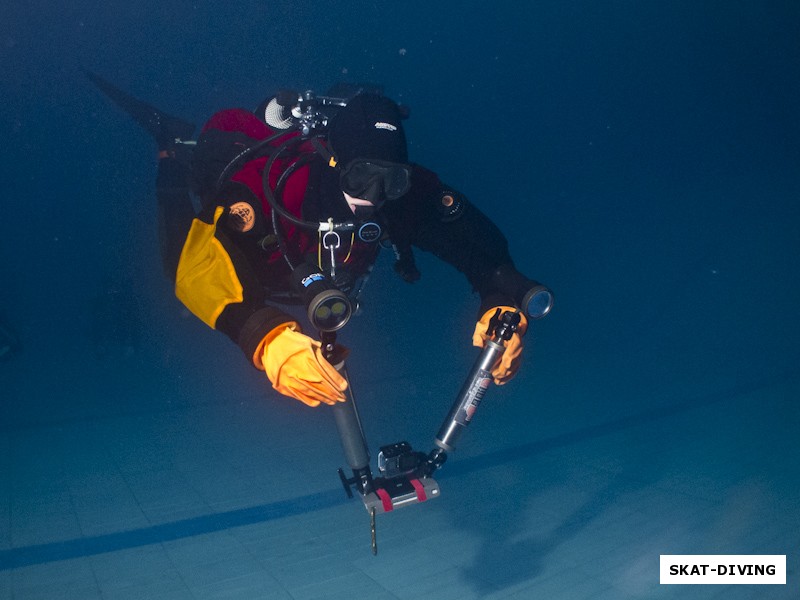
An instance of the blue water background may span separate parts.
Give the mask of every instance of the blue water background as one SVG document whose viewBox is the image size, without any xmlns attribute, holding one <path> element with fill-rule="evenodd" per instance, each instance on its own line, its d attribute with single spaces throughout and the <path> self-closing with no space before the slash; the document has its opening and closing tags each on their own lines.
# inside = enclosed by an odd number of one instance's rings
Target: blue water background
<svg viewBox="0 0 800 600">
<path fill-rule="evenodd" d="M 800 44 L 800 5 L 793 1 L 553 2 L 234 2 L 96 2 L 58 3 L 33 0 L 4 7 L 0 31 L 0 173 L 3 213 L 0 224 L 0 312 L 22 339 L 24 350 L 14 361 L 0 364 L 0 430 L 16 433 L 51 425 L 212 405 L 234 398 L 263 398 L 267 421 L 303 423 L 303 408 L 278 399 L 233 344 L 188 316 L 173 297 L 158 260 L 154 190 L 156 163 L 153 141 L 90 85 L 81 69 L 94 70 L 123 89 L 199 125 L 216 110 L 233 106 L 252 108 L 280 87 L 323 89 L 338 81 L 383 83 L 388 94 L 412 108 L 407 127 L 412 159 L 433 169 L 493 218 L 507 236 L 517 267 L 556 291 L 553 315 L 532 327 L 524 368 L 515 382 L 496 393 L 511 409 L 477 424 L 467 454 L 505 446 L 506 436 L 520 440 L 519 424 L 532 428 L 528 442 L 568 429 L 660 409 L 695 398 L 712 398 L 725 411 L 725 394 L 795 378 L 800 357 Z M 370 397 L 363 410 L 374 437 L 431 436 L 475 354 L 468 344 L 478 303 L 462 276 L 428 256 L 418 256 L 423 279 L 410 287 L 393 275 L 388 254 L 381 261 L 366 291 L 364 311 L 341 336 L 352 349 L 352 376 Z M 114 288 L 135 299 L 136 343 L 97 339 L 95 302 Z M 117 352 L 98 357 L 97 343 L 119 344 Z"/>
</svg>

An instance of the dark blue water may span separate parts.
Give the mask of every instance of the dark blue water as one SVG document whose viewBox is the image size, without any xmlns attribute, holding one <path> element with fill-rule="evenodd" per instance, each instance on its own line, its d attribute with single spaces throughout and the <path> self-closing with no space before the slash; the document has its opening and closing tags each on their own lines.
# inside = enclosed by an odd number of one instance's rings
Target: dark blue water
<svg viewBox="0 0 800 600">
<path fill-rule="evenodd" d="M 413 110 L 408 124 L 412 158 L 433 168 L 493 217 L 508 236 L 518 267 L 548 284 L 558 293 L 558 315 L 543 327 L 542 355 L 558 356 L 559 368 L 568 371 L 578 354 L 618 373 L 662 370 L 691 376 L 752 377 L 787 372 L 797 360 L 798 237 L 798 9 L 793 2 L 672 3 L 656 6 L 636 2 L 544 4 L 502 10 L 488 5 L 443 6 L 358 2 L 312 7 L 280 2 L 244 3 L 227 11 L 208 3 L 89 3 L 68 9 L 36 1 L 25 8 L 12 7 L 2 27 L 2 177 L 4 182 L 2 311 L 26 341 L 28 361 L 45 345 L 53 349 L 76 343 L 88 329 L 84 310 L 111 285 L 137 289 L 148 312 L 156 301 L 175 309 L 156 266 L 152 191 L 155 169 L 150 140 L 92 88 L 80 72 L 86 67 L 165 109 L 201 124 L 215 109 L 254 105 L 280 85 L 321 89 L 337 81 L 376 81 Z M 448 309 L 469 301 L 467 289 L 433 285 L 408 299 Z M 636 364 L 620 364 L 613 357 L 631 350 Z M 386 301 L 374 288 L 376 315 Z"/>
<path fill-rule="evenodd" d="M 546 407 L 532 403 L 522 420 L 552 415 L 559 434 L 568 420 L 555 407 L 568 406 L 580 423 L 594 423 L 597 399 L 615 416 L 659 409 L 678 394 L 684 399 L 744 390 L 794 378 L 800 356 L 800 143 L 800 5 L 793 1 L 456 3 L 404 2 L 236 2 L 233 8 L 206 1 L 57 3 L 34 0 L 5 7 L 0 29 L 0 180 L 4 181 L 0 240 L 0 315 L 22 341 L 22 352 L 0 366 L 0 430 L 13 433 L 48 424 L 214 403 L 222 395 L 266 386 L 231 344 L 184 314 L 160 272 L 153 191 L 156 165 L 153 142 L 91 86 L 81 72 L 88 68 L 159 107 L 200 124 L 216 110 L 233 106 L 252 108 L 279 87 L 323 89 L 338 81 L 383 83 L 388 94 L 412 108 L 408 128 L 411 158 L 437 171 L 443 180 L 461 190 L 503 229 L 519 269 L 552 287 L 558 301 L 551 317 L 535 327 L 521 381 L 549 400 Z M 416 376 L 415 391 L 456 387 L 472 356 L 467 340 L 478 303 L 459 274 L 424 255 L 419 260 L 424 279 L 411 288 L 393 276 L 388 256 L 370 283 L 364 315 L 343 335 L 351 346 L 353 374 L 366 386 Z M 130 300 L 114 303 L 131 327 L 103 337 L 105 317 L 95 308 L 114 293 Z M 392 430 L 391 418 L 367 407 L 378 431 Z M 399 422 L 413 424 L 415 416 L 399 410 Z"/>
</svg>

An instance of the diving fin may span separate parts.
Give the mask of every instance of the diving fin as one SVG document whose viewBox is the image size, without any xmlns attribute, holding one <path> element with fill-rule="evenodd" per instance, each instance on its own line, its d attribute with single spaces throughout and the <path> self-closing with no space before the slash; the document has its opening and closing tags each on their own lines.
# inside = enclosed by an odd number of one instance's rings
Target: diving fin
<svg viewBox="0 0 800 600">
<path fill-rule="evenodd" d="M 126 112 L 142 127 L 151 134 L 158 144 L 160 149 L 166 149 L 175 144 L 176 140 L 191 140 L 196 125 L 170 115 L 124 92 L 95 73 L 84 69 L 85 76 L 102 92 L 116 104 Z"/>
</svg>

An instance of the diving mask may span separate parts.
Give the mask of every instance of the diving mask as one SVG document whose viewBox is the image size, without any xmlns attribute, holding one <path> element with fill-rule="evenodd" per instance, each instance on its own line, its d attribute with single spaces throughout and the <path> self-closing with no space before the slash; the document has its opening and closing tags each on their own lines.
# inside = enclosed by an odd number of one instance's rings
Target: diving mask
<svg viewBox="0 0 800 600">
<path fill-rule="evenodd" d="M 340 172 L 340 187 L 343 192 L 355 198 L 359 198 L 371 202 L 375 207 L 379 207 L 386 200 L 393 200 L 399 198 L 408 192 L 411 184 L 411 169 L 406 165 L 385 161 L 366 159 L 354 159 Z"/>
</svg>

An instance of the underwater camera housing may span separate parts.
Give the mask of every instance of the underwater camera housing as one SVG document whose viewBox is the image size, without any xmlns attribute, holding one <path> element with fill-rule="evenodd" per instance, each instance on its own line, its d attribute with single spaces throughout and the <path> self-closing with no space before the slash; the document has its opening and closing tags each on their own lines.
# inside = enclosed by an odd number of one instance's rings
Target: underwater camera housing
<svg viewBox="0 0 800 600">
<path fill-rule="evenodd" d="M 383 476 L 389 478 L 408 474 L 418 469 L 426 457 L 423 453 L 414 452 L 411 446 L 408 442 L 403 441 L 381 447 L 378 456 L 378 469 Z"/>
<path fill-rule="evenodd" d="M 379 476 L 373 478 L 368 467 L 354 470 L 354 477 L 349 479 L 345 475 L 343 470 L 339 468 L 339 475 L 347 496 L 353 498 L 353 490 L 357 491 L 369 514 L 383 513 L 438 497 L 440 493 L 439 484 L 430 476 L 440 464 L 433 465 L 429 456 L 421 452 L 415 452 L 408 442 L 403 441 L 381 447 L 378 456 L 378 466 Z"/>
<path fill-rule="evenodd" d="M 403 441 L 381 447 L 378 456 L 378 469 L 381 475 L 373 480 L 373 489 L 361 497 L 368 511 L 385 512 L 438 497 L 440 493 L 439 485 L 429 474 L 428 456 L 421 452 L 415 452 L 408 442 Z"/>
</svg>

